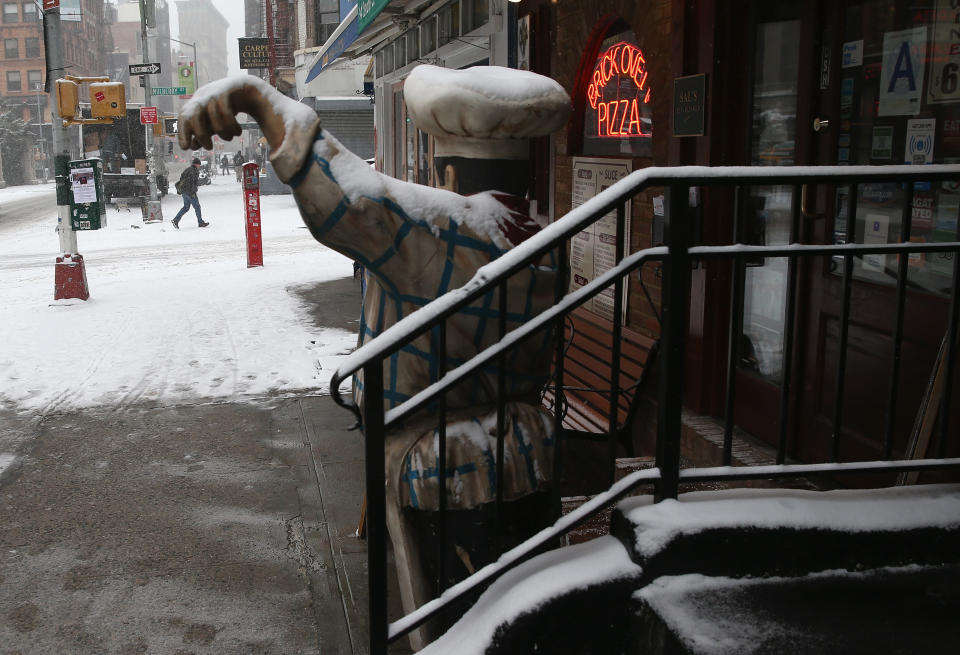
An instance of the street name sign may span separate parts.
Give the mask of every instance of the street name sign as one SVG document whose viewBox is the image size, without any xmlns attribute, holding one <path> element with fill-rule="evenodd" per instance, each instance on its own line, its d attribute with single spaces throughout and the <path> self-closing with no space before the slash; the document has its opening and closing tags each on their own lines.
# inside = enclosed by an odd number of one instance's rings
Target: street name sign
<svg viewBox="0 0 960 655">
<path fill-rule="evenodd" d="M 186 95 L 186 87 L 179 86 L 181 87 L 153 87 L 152 94 L 157 95 Z"/>
<path fill-rule="evenodd" d="M 158 124 L 158 112 L 157 107 L 140 107 L 140 120 L 141 124 Z"/>
<path fill-rule="evenodd" d="M 131 64 L 128 66 L 129 70 L 129 75 L 138 75 L 157 74 L 161 72 L 161 68 L 160 63 L 152 62 L 153 63 Z"/>
</svg>

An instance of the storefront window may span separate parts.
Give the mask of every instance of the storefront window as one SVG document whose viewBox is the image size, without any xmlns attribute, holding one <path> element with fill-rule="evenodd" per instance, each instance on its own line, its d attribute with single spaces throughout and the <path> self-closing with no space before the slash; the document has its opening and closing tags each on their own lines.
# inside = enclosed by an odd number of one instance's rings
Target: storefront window
<svg viewBox="0 0 960 655">
<path fill-rule="evenodd" d="M 650 102 L 649 67 L 653 64 L 646 60 L 632 32 L 623 32 L 607 38 L 601 47 L 587 88 L 583 130 L 583 152 L 589 155 L 629 156 L 650 156 L 653 130 Z"/>
<path fill-rule="evenodd" d="M 960 163 L 960 4 L 954 0 L 922 0 L 910 3 L 877 0 L 849 6 L 846 12 L 839 86 L 839 130 L 836 155 L 837 164 L 901 164 Z M 955 183 L 915 184 L 910 212 L 909 240 L 916 243 L 952 241 L 956 238 L 960 190 Z M 900 241 L 905 190 L 895 183 L 858 186 L 853 240 L 858 243 L 890 243 Z M 909 257 L 908 284 L 912 289 L 941 294 L 950 288 L 954 257 L 949 254 L 916 254 Z M 896 285 L 898 261 L 897 256 L 869 255 L 854 260 L 853 278 L 884 285 Z M 850 201 L 847 189 L 839 189 L 834 234 L 835 242 L 846 242 Z M 842 274 L 843 260 L 833 262 L 834 273 Z"/>
<path fill-rule="evenodd" d="M 795 155 L 796 117 L 800 20 L 778 20 L 757 24 L 755 37 L 753 100 L 750 160 L 751 165 L 793 165 Z M 759 258 L 747 262 L 745 285 L 743 327 L 743 342 L 740 349 L 740 366 L 774 382 L 779 382 L 782 367 L 787 271 L 788 261 L 784 258 Z M 755 245 L 788 244 L 794 199 L 792 188 L 787 186 L 751 187 L 746 216 L 744 242 Z"/>
</svg>

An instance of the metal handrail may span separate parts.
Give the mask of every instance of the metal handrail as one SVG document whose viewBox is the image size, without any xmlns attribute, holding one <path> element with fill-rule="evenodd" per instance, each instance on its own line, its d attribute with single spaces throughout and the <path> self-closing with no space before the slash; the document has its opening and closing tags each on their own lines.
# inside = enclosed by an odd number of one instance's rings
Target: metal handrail
<svg viewBox="0 0 960 655">
<path fill-rule="evenodd" d="M 905 255 L 909 253 L 960 252 L 960 242 L 816 245 L 793 243 L 780 246 L 690 246 L 687 219 L 689 186 L 830 185 L 888 182 L 904 183 L 960 180 L 960 165 L 844 167 L 701 167 L 647 168 L 631 174 L 478 271 L 467 284 L 442 296 L 402 320 L 345 358 L 330 381 L 334 401 L 361 416 L 357 407 L 341 397 L 339 386 L 346 377 L 362 370 L 365 379 L 363 420 L 366 442 L 368 549 L 370 584 L 370 652 L 385 652 L 386 644 L 416 628 L 453 601 L 480 588 L 638 486 L 654 483 L 656 500 L 675 496 L 681 482 L 901 471 L 960 469 L 960 458 L 837 463 L 815 464 L 785 465 L 779 451 L 776 467 L 725 467 L 679 470 L 680 415 L 682 407 L 684 344 L 691 260 L 725 258 L 742 262 L 746 256 L 781 257 L 794 262 L 802 257 L 823 256 L 843 257 L 847 264 L 844 278 L 847 285 L 853 257 L 868 254 Z M 537 331 L 555 326 L 574 308 L 652 260 L 663 264 L 661 379 L 656 462 L 658 467 L 629 476 L 575 511 L 402 619 L 388 624 L 386 612 L 386 553 L 383 440 L 388 427 L 411 415 L 484 366 L 495 361 Z M 515 329 L 465 363 L 441 373 L 439 379 L 394 408 L 384 409 L 382 361 L 478 298 L 500 287 L 506 279 L 551 251 L 562 252 L 571 237 L 612 210 L 619 210 L 636 194 L 651 187 L 666 187 L 666 245 L 629 254 L 589 284 L 560 298 L 556 304 Z M 955 266 L 948 334 L 956 335 L 959 310 L 956 295 L 960 266 Z M 447 412 L 441 404 L 438 421 L 443 425 Z M 844 365 L 841 359 L 838 375 L 840 392 Z M 445 474 L 441 468 L 440 489 L 445 489 Z M 728 453 L 732 436 L 728 433 L 724 450 Z M 502 454 L 502 426 L 497 454 Z M 840 440 L 834 435 L 834 454 Z M 504 401 L 499 397 L 498 416 Z"/>
</svg>

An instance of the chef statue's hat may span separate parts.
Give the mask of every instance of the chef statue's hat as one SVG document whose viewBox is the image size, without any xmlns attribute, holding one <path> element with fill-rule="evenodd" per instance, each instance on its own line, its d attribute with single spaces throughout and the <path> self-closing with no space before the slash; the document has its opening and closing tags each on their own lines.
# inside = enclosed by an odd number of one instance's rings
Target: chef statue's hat
<svg viewBox="0 0 960 655">
<path fill-rule="evenodd" d="M 562 127 L 566 122 L 571 110 L 570 98 L 562 86 L 552 79 L 531 72 L 493 66 L 481 66 L 457 70 L 428 65 L 420 65 L 413 69 L 405 81 L 404 94 L 409 116 L 417 128 L 435 136 L 435 157 L 460 157 L 480 159 L 527 159 L 529 155 L 529 138 L 549 135 Z"/>
</svg>

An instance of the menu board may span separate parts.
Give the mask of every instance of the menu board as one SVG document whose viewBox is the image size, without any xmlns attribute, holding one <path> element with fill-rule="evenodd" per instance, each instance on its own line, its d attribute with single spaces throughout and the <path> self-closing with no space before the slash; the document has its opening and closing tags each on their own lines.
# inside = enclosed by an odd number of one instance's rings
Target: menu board
<svg viewBox="0 0 960 655">
<path fill-rule="evenodd" d="M 583 231 L 574 236 L 571 241 L 570 262 L 570 292 L 577 290 L 614 266 L 616 259 L 616 210 L 612 210 Z M 632 172 L 632 162 L 628 159 L 610 159 L 573 157 L 572 208 L 578 207 Z M 612 321 L 614 316 L 614 289 L 613 285 L 585 303 L 584 307 L 592 312 Z M 625 208 L 625 222 L 624 245 L 629 249 L 630 237 L 630 203 L 628 199 Z M 627 305 L 626 301 L 629 276 L 624 283 L 623 321 L 626 315 Z"/>
</svg>

